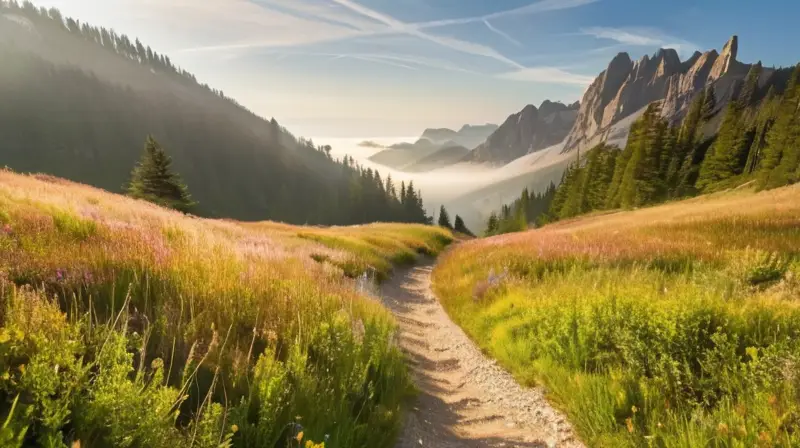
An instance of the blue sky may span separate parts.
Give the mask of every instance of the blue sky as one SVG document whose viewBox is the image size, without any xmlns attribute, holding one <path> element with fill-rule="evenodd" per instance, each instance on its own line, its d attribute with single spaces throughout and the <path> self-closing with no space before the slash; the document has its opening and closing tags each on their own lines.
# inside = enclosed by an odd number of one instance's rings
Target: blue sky
<svg viewBox="0 0 800 448">
<path fill-rule="evenodd" d="M 274 116 L 297 135 L 317 137 L 386 137 L 419 135 L 425 127 L 458 127 L 466 123 L 500 122 L 529 103 L 538 104 L 546 99 L 570 102 L 580 99 L 586 87 L 616 53 L 626 50 L 635 59 L 664 47 L 676 48 L 684 58 L 696 50 L 719 49 L 732 34 L 740 35 L 739 59 L 750 63 L 760 59 L 767 65 L 792 65 L 800 60 L 794 43 L 800 41 L 800 28 L 793 23 L 800 12 L 800 2 L 793 0 L 731 1 L 723 0 L 219 0 L 34 0 L 37 5 L 58 7 L 68 15 L 141 38 L 144 43 L 170 55 L 174 61 L 265 117 Z"/>
</svg>

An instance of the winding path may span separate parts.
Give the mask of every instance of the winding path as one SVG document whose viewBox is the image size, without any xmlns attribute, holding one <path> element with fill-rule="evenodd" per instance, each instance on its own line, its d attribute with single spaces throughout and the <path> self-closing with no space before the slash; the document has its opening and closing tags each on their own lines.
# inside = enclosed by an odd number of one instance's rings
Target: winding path
<svg viewBox="0 0 800 448">
<path fill-rule="evenodd" d="M 433 266 L 431 261 L 423 265 L 399 272 L 380 289 L 384 303 L 395 314 L 401 329 L 399 345 L 408 356 L 415 382 L 421 392 L 407 419 L 396 448 L 428 447 L 445 448 L 510 447 L 583 447 L 563 415 L 548 404 L 541 390 L 521 387 L 512 376 L 485 357 L 460 328 L 451 321 L 430 289 L 430 277 Z"/>
</svg>

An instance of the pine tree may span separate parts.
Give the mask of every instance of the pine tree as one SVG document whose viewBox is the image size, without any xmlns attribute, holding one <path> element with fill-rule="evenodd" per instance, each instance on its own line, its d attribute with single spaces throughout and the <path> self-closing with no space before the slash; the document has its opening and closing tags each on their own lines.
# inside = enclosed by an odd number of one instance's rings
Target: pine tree
<svg viewBox="0 0 800 448">
<path fill-rule="evenodd" d="M 780 103 L 780 99 L 776 95 L 774 87 L 771 87 L 763 101 L 756 117 L 756 121 L 753 142 L 748 152 L 748 159 L 745 168 L 745 173 L 749 175 L 755 173 L 759 168 L 767 142 L 767 137 L 774 123 Z"/>
<path fill-rule="evenodd" d="M 790 174 L 789 167 L 791 160 L 784 160 L 791 150 L 797 150 L 797 135 L 800 124 L 797 116 L 800 97 L 800 64 L 798 64 L 793 73 L 790 81 L 780 103 L 775 121 L 767 137 L 767 143 L 762 160 L 757 182 L 758 188 L 774 188 L 788 184 L 790 180 Z"/>
<path fill-rule="evenodd" d="M 700 135 L 700 127 L 703 122 L 703 106 L 705 102 L 706 92 L 704 88 L 693 100 L 688 112 L 681 125 L 675 149 L 672 154 L 666 176 L 666 181 L 672 197 L 680 197 L 683 193 L 680 186 L 683 175 L 682 169 L 686 158 L 694 153 L 696 147 L 699 143 Z"/>
<path fill-rule="evenodd" d="M 487 222 L 487 228 L 484 235 L 489 236 L 496 235 L 499 230 L 499 220 L 498 216 L 496 212 L 492 212 Z"/>
<path fill-rule="evenodd" d="M 763 70 L 761 62 L 759 61 L 750 68 L 741 91 L 738 98 L 738 103 L 744 108 L 746 108 L 753 105 L 757 96 L 759 78 Z"/>
<path fill-rule="evenodd" d="M 171 166 L 172 160 L 152 136 L 147 136 L 144 153 L 141 159 L 133 170 L 131 176 L 131 180 L 127 190 L 129 196 L 148 201 L 184 212 L 190 211 L 195 204 L 192 200 L 187 188 L 178 174 L 174 173 Z"/>
<path fill-rule="evenodd" d="M 578 153 L 577 158 L 561 186 L 565 191 L 563 203 L 556 216 L 561 219 L 575 216 L 582 213 L 583 205 L 583 194 L 584 188 L 585 170 L 581 165 L 580 153 Z"/>
<path fill-rule="evenodd" d="M 606 200 L 615 170 L 616 160 L 621 151 L 615 146 L 611 146 L 604 144 L 600 144 L 594 149 L 590 151 L 587 164 L 587 170 L 584 180 L 582 207 L 583 213 L 595 210 L 604 209 Z"/>
<path fill-rule="evenodd" d="M 475 236 L 466 226 L 462 218 L 458 215 L 456 215 L 454 226 L 455 231 L 456 231 L 469 236 Z"/>
<path fill-rule="evenodd" d="M 440 209 L 438 221 L 438 225 L 449 229 L 453 229 L 453 226 L 450 220 L 449 214 L 443 204 Z M 463 226 L 463 221 L 462 224 Z"/>
<path fill-rule="evenodd" d="M 623 159 L 630 157 L 626 163 L 624 169 L 618 165 L 619 170 L 615 171 L 615 182 L 618 174 L 622 172 L 618 187 L 613 192 L 614 196 L 609 201 L 610 207 L 622 207 L 626 208 L 637 207 L 647 204 L 659 199 L 664 193 L 664 184 L 659 175 L 661 171 L 662 153 L 665 149 L 665 144 L 668 125 L 660 115 L 660 103 L 652 103 L 632 129 Z"/>
</svg>

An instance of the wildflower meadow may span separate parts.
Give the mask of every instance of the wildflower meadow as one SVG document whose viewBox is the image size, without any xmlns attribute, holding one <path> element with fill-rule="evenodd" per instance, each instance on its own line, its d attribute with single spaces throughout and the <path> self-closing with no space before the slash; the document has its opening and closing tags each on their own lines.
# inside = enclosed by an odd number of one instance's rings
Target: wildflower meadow
<svg viewBox="0 0 800 448">
<path fill-rule="evenodd" d="M 800 447 L 800 187 L 795 186 L 756 194 L 746 190 L 721 193 L 646 209 L 590 215 L 526 232 L 467 242 L 446 253 L 434 273 L 434 288 L 451 317 L 485 350 L 525 384 L 543 386 L 554 404 L 564 409 L 587 445 L 602 447 Z"/>
<path fill-rule="evenodd" d="M 395 324 L 389 313 L 355 281 L 366 272 L 384 279 L 395 264 L 413 261 L 418 253 L 437 254 L 452 238 L 448 231 L 421 225 L 380 224 L 343 228 L 323 228 L 201 219 L 49 176 L 28 176 L 0 170 L 0 426 L 0 446 L 225 447 L 391 447 L 399 424 L 403 401 L 412 390 L 401 353 L 394 344 Z"/>
</svg>

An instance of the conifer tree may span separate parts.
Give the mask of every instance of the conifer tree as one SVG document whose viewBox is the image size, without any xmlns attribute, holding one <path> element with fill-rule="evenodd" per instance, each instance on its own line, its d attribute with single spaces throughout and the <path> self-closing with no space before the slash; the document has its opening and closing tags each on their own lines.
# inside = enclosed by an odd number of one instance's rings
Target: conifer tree
<svg viewBox="0 0 800 448">
<path fill-rule="evenodd" d="M 745 173 L 749 175 L 755 173 L 759 168 L 763 154 L 764 149 L 767 144 L 767 137 L 771 129 L 774 124 L 780 102 L 780 98 L 777 97 L 774 87 L 771 87 L 763 101 L 756 117 L 756 121 L 753 142 L 748 152 L 748 159 L 745 166 Z"/>
<path fill-rule="evenodd" d="M 456 215 L 454 226 L 455 231 L 456 231 L 469 236 L 475 236 L 466 226 L 462 218 L 458 215 Z"/>
<path fill-rule="evenodd" d="M 760 61 L 751 67 L 744 82 L 744 84 L 738 98 L 738 102 L 744 109 L 754 104 L 758 89 L 759 78 L 763 70 L 761 62 Z"/>
<path fill-rule="evenodd" d="M 498 216 L 496 212 L 492 212 L 489 217 L 487 223 L 487 228 L 485 232 L 486 236 L 491 236 L 497 234 L 499 229 L 499 220 Z"/>
<path fill-rule="evenodd" d="M 152 136 L 148 136 L 145 145 L 144 154 L 132 172 L 130 184 L 127 189 L 128 195 L 135 198 L 149 201 L 165 207 L 171 208 L 187 213 L 195 204 L 192 200 L 187 187 L 178 175 L 172 169 L 172 160 Z"/>
<path fill-rule="evenodd" d="M 702 165 L 697 182 L 697 189 L 704 190 L 739 174 L 743 171 L 749 146 L 744 123 L 743 110 L 740 104 L 736 101 L 731 101 L 728 106 L 716 140 L 712 145 Z"/>
<path fill-rule="evenodd" d="M 438 225 L 449 229 L 453 229 L 453 226 L 451 222 L 449 214 L 443 204 L 440 209 L 438 221 Z M 462 224 L 463 226 L 463 221 Z"/>
<path fill-rule="evenodd" d="M 796 151 L 798 128 L 798 101 L 800 97 L 800 63 L 794 71 L 778 108 L 776 119 L 767 137 L 767 145 L 765 149 L 757 181 L 758 188 L 774 188 L 789 184 L 789 166 L 791 161 L 785 159 L 793 144 Z"/>
<path fill-rule="evenodd" d="M 683 170 L 686 159 L 693 155 L 701 137 L 700 132 L 700 127 L 703 122 L 703 108 L 705 101 L 707 90 L 703 89 L 695 98 L 690 106 L 689 110 L 681 125 L 675 149 L 672 154 L 666 176 L 666 181 L 672 197 L 679 197 L 685 193 L 682 191 L 681 184 L 683 177 L 686 173 Z"/>
<path fill-rule="evenodd" d="M 582 212 L 586 212 L 595 210 L 604 209 L 609 188 L 615 171 L 616 160 L 620 152 L 616 146 L 611 146 L 602 143 L 589 152 L 589 154 L 584 181 L 582 205 Z"/>
</svg>

